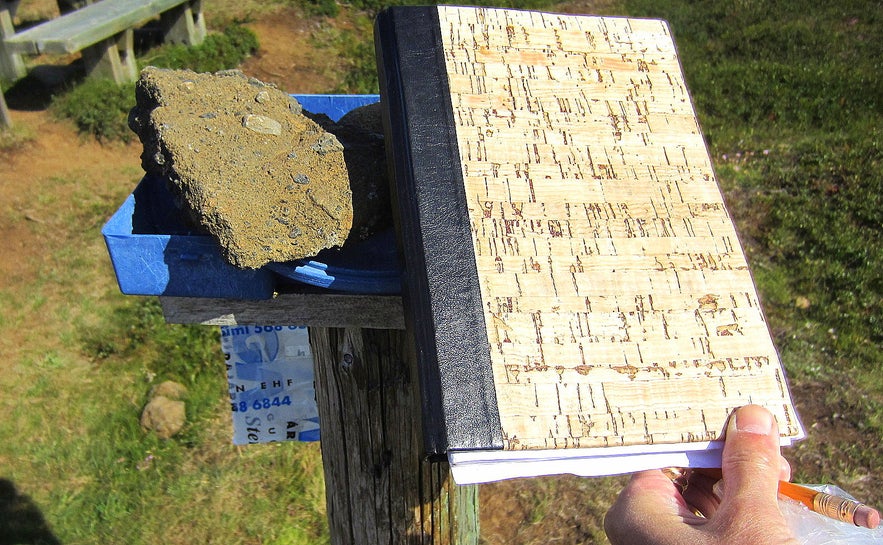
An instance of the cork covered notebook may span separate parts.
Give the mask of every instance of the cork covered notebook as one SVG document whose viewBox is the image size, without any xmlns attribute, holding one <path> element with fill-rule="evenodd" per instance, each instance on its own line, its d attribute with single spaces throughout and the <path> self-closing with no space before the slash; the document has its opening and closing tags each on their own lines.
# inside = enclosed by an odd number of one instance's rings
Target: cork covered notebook
<svg viewBox="0 0 883 545">
<path fill-rule="evenodd" d="M 404 260 L 406 313 L 416 338 L 424 405 L 424 425 L 429 451 L 448 454 L 458 483 L 557 472 L 597 475 L 670 465 L 714 465 L 719 458 L 721 432 L 732 409 L 748 403 L 763 404 L 777 416 L 784 445 L 803 435 L 734 225 L 725 207 L 685 83 L 670 30 L 663 21 L 554 14 L 501 9 L 435 6 L 390 8 L 378 17 L 375 34 L 399 234 Z"/>
</svg>

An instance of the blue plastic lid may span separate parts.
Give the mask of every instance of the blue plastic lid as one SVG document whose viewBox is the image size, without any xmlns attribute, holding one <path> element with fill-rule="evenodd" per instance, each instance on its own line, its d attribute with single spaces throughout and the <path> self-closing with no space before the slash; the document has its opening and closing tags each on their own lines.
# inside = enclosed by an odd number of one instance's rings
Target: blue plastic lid
<svg viewBox="0 0 883 545">
<path fill-rule="evenodd" d="M 314 113 L 319 113 L 327 115 L 332 121 L 337 122 L 346 114 L 353 110 L 362 106 L 379 102 L 379 95 L 374 94 L 366 95 L 348 95 L 314 94 L 307 95 L 295 94 L 293 96 L 301 105 L 304 110 Z"/>
<path fill-rule="evenodd" d="M 342 248 L 323 250 L 316 257 L 281 263 L 270 263 L 265 267 L 287 279 L 318 287 L 352 293 L 383 294 L 396 294 L 401 292 L 401 268 L 399 263 L 394 231 L 389 229 L 360 242 Z"/>
</svg>

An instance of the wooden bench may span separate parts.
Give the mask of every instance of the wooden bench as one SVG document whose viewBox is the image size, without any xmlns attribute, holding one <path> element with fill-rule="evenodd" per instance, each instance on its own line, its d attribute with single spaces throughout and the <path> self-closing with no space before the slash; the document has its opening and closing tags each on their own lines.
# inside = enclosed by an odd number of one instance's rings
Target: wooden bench
<svg viewBox="0 0 883 545">
<path fill-rule="evenodd" d="M 10 81 L 15 81 L 27 75 L 22 55 L 82 53 L 87 75 L 112 79 L 118 83 L 136 80 L 137 72 L 134 51 L 133 28 L 150 19 L 159 16 L 164 42 L 194 45 L 201 43 L 207 33 L 200 0 L 103 0 L 20 32 L 16 33 L 12 22 L 19 0 L 0 0 L 0 78 Z M 0 127 L 11 125 L 4 99 L 0 92 Z"/>
</svg>

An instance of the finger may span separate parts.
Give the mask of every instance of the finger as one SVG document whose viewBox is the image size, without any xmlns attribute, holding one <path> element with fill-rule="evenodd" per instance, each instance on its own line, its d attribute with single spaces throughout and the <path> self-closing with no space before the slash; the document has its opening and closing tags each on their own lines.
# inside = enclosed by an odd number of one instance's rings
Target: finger
<svg viewBox="0 0 883 545">
<path fill-rule="evenodd" d="M 778 428 L 773 415 L 764 408 L 754 405 L 747 405 L 734 412 L 728 424 L 722 458 L 722 472 L 726 485 L 724 492 L 725 498 L 730 492 L 737 493 L 737 497 L 761 499 L 771 504 L 776 502 L 778 481 L 781 471 L 781 459 Z"/>
<path fill-rule="evenodd" d="M 790 481 L 792 471 L 790 463 L 783 455 L 780 459 L 780 467 L 779 480 Z"/>
<path fill-rule="evenodd" d="M 690 478 L 685 488 L 683 489 L 682 494 L 687 504 L 699 512 L 707 518 L 711 517 L 716 511 L 720 503 L 719 499 L 715 494 L 713 488 L 718 479 L 696 471 L 690 473 Z"/>
<path fill-rule="evenodd" d="M 752 404 L 736 410 L 727 426 L 722 459 L 723 489 L 720 506 L 708 526 L 725 537 L 720 543 L 797 543 L 778 507 L 777 496 L 778 483 L 781 475 L 790 471 L 787 466 L 783 466 L 780 452 L 778 427 L 772 414 L 764 408 Z"/>
<path fill-rule="evenodd" d="M 659 470 L 636 473 L 620 494 L 616 501 L 605 516 L 604 527 L 611 542 L 615 545 L 637 543 L 674 543 L 672 536 L 685 537 L 689 532 L 689 527 L 684 523 L 693 524 L 700 523 L 703 519 L 693 514 L 684 501 L 677 486 Z"/>
</svg>

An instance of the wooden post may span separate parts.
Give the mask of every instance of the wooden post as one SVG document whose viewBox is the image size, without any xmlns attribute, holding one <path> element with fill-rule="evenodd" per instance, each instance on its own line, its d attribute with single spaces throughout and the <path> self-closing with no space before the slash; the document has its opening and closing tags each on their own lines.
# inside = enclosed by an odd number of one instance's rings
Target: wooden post
<svg viewBox="0 0 883 545">
<path fill-rule="evenodd" d="M 310 328 L 310 337 L 316 372 L 316 387 L 322 433 L 321 447 L 326 478 L 327 509 L 333 545 L 390 543 L 394 544 L 477 545 L 476 487 L 458 487 L 453 484 L 446 461 L 428 461 L 422 455 L 422 433 L 420 423 L 420 403 L 413 344 L 404 331 L 349 328 Z"/>
<path fill-rule="evenodd" d="M 102 77 L 111 79 L 118 84 L 133 81 L 137 78 L 137 70 L 134 52 L 133 30 L 130 28 L 116 36 L 101 41 L 83 50 L 82 55 L 85 64 L 86 72 L 89 77 Z"/>
<path fill-rule="evenodd" d="M 201 0 L 191 0 L 161 14 L 161 24 L 164 34 L 163 38 L 165 43 L 175 43 L 191 45 L 197 45 L 201 43 L 207 34 Z"/>
<path fill-rule="evenodd" d="M 13 125 L 12 120 L 4 97 L 2 91 L 0 91 L 0 128 L 5 129 L 10 129 Z"/>
<path fill-rule="evenodd" d="M 313 353 L 331 545 L 478 545 L 478 486 L 455 486 L 446 460 L 427 460 L 423 454 L 420 399 L 415 345 L 402 320 L 400 297 L 308 293 L 281 295 L 269 301 L 251 301 L 166 297 L 160 297 L 166 319 L 169 323 L 308 325 Z"/>
<path fill-rule="evenodd" d="M 22 78 L 26 75 L 26 69 L 22 57 L 19 53 L 14 53 L 9 50 L 5 43 L 5 39 L 14 35 L 15 31 L 13 24 L 13 18 L 20 0 L 0 0 L 0 78 L 12 81 Z"/>
</svg>

